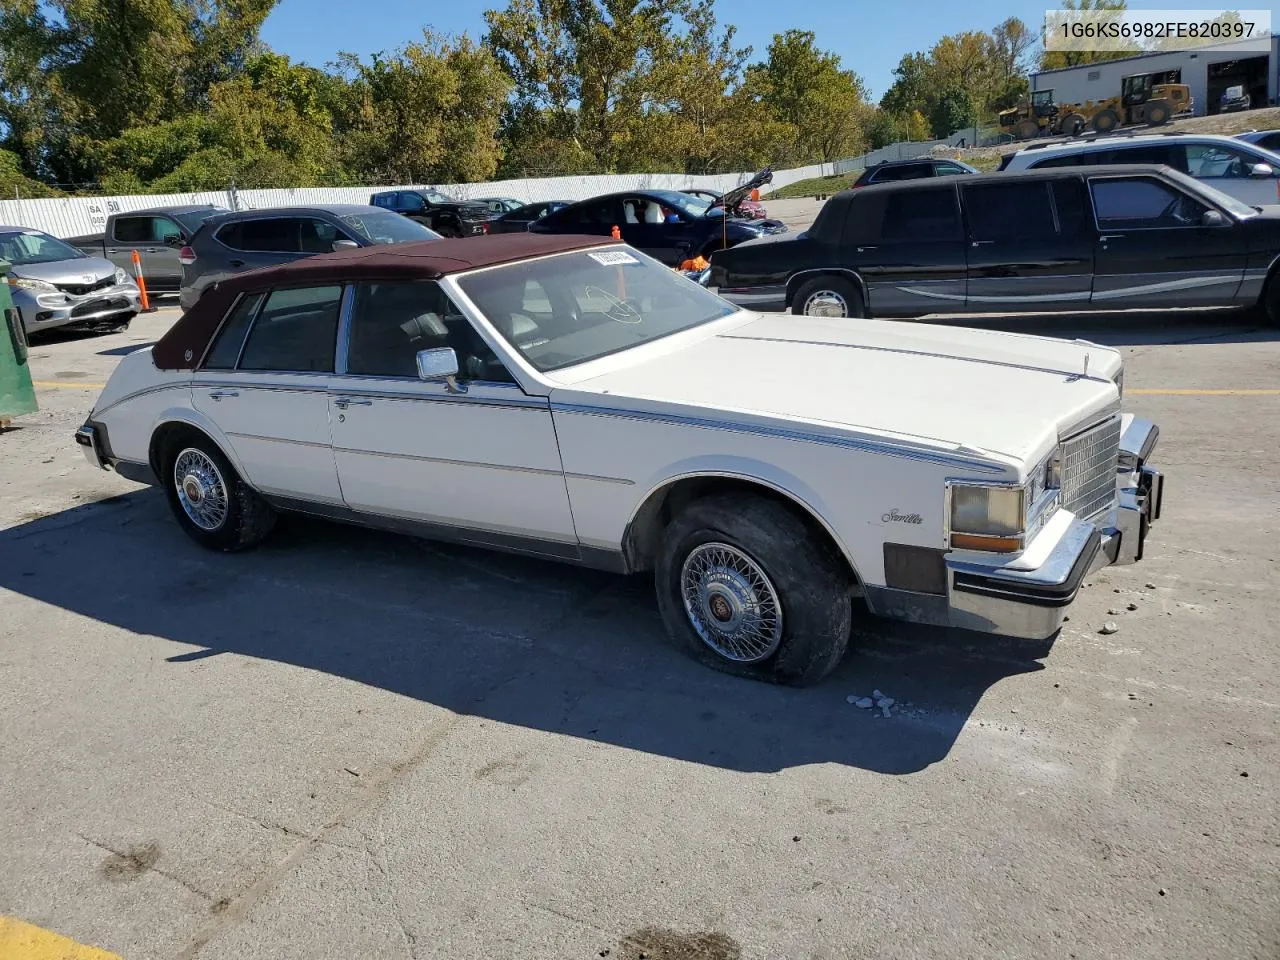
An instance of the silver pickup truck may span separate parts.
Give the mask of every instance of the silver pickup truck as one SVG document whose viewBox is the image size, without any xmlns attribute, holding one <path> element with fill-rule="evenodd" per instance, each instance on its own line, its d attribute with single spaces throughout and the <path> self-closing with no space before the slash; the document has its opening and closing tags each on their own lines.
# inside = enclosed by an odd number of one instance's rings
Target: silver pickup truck
<svg viewBox="0 0 1280 960">
<path fill-rule="evenodd" d="M 132 274 L 132 251 L 138 250 L 147 288 L 150 293 L 175 293 L 180 289 L 182 272 L 178 252 L 206 219 L 228 211 L 224 208 L 211 205 L 187 205 L 156 208 L 112 214 L 106 221 L 104 233 L 71 238 L 67 241 L 91 256 L 104 257 Z"/>
</svg>

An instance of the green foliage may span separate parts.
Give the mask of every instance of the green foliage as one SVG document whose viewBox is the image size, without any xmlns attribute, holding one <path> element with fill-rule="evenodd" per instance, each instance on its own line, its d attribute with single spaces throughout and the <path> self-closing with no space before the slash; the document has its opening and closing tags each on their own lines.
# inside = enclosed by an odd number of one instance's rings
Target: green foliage
<svg viewBox="0 0 1280 960">
<path fill-rule="evenodd" d="M 934 103 L 929 116 L 929 120 L 932 136 L 936 139 L 944 139 L 954 132 L 973 125 L 976 120 L 976 112 L 971 98 L 967 90 L 957 87 L 942 92 Z"/>
</svg>

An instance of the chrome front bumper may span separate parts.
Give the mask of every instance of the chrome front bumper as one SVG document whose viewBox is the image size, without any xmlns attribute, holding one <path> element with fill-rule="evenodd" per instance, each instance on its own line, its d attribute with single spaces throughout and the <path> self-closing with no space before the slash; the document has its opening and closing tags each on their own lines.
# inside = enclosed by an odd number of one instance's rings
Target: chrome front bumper
<svg viewBox="0 0 1280 960">
<path fill-rule="evenodd" d="M 1143 558 L 1145 541 L 1151 525 L 1161 517 L 1165 477 L 1146 462 L 1158 441 L 1159 429 L 1152 422 L 1125 415 L 1117 467 L 1117 501 L 1106 513 L 1089 520 L 1075 518 L 1042 565 L 1029 571 L 1008 566 L 992 566 L 946 556 L 948 623 L 953 626 L 1003 635 L 1040 639 L 1052 636 L 1060 627 L 1067 608 L 1074 600 L 1085 575 L 1106 565 L 1136 563 Z"/>
</svg>

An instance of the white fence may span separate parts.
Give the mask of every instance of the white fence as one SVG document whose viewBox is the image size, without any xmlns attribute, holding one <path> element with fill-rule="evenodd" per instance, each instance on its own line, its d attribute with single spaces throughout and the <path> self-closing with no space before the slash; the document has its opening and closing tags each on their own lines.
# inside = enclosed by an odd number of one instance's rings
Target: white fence
<svg viewBox="0 0 1280 960">
<path fill-rule="evenodd" d="M 411 188 L 416 185 L 399 186 L 211 191 L 178 194 L 0 200 L 0 224 L 38 229 L 59 237 L 73 237 L 101 232 L 109 214 L 171 205 L 208 204 L 238 209 L 254 209 L 339 203 L 367 204 L 373 192 Z M 723 191 L 743 183 L 753 175 L 750 171 L 742 173 L 700 176 L 673 174 L 601 175 L 511 180 L 481 183 L 436 185 L 441 191 L 462 199 L 491 196 L 511 197 L 522 201 L 551 200 L 574 201 L 628 189 L 678 189 L 701 188 Z M 773 189 L 802 179 L 834 173 L 833 164 L 822 164 L 774 172 Z"/>
</svg>

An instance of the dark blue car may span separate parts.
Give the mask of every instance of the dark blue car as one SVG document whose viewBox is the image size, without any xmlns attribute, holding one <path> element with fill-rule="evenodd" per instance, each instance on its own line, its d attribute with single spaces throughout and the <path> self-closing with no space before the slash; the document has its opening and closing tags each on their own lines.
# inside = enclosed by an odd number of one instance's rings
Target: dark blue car
<svg viewBox="0 0 1280 960">
<path fill-rule="evenodd" d="M 623 192 L 581 201 L 531 223 L 529 231 L 551 233 L 609 235 L 616 225 L 623 241 L 664 263 L 673 266 L 697 256 L 709 257 L 712 252 L 767 235 L 787 232 L 786 225 L 776 220 L 751 220 L 725 216 L 725 204 L 750 184 L 726 194 L 714 203 L 678 191 L 642 190 Z"/>
</svg>

